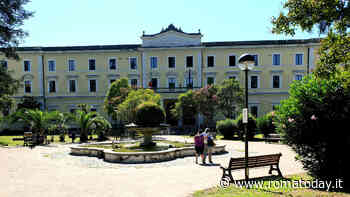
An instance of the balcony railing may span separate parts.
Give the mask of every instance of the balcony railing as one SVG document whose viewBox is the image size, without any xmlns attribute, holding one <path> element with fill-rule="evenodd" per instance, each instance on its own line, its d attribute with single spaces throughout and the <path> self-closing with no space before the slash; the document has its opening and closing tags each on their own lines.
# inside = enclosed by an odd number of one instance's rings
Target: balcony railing
<svg viewBox="0 0 350 197">
<path fill-rule="evenodd" d="M 158 93 L 183 93 L 187 91 L 193 89 L 191 90 L 196 90 L 202 88 L 200 87 L 182 87 L 166 88 L 161 88 L 163 87 L 157 88 L 153 88 L 151 87 L 146 89 L 151 89 Z"/>
</svg>

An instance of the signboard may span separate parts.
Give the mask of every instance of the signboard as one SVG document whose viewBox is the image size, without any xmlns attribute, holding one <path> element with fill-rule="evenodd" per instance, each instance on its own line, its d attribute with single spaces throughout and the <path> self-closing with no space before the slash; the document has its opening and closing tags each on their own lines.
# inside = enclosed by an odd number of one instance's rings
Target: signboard
<svg viewBox="0 0 350 197">
<path fill-rule="evenodd" d="M 247 108 L 243 108 L 243 118 L 242 122 L 244 123 L 248 123 L 248 109 Z"/>
</svg>

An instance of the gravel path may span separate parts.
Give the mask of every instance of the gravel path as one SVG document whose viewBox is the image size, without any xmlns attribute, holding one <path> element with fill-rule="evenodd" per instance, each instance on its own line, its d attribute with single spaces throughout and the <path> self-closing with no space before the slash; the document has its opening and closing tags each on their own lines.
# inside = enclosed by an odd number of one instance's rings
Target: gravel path
<svg viewBox="0 0 350 197">
<path fill-rule="evenodd" d="M 121 164 L 109 163 L 94 157 L 73 156 L 69 154 L 69 145 L 54 145 L 45 147 L 41 146 L 31 149 L 25 147 L 15 148 L 0 148 L 0 197 L 20 197 L 24 196 L 33 197 L 39 196 L 52 197 L 75 197 L 79 196 L 90 197 L 101 196 L 112 197 L 165 197 L 182 197 L 187 196 L 197 190 L 212 187 L 218 185 L 222 172 L 219 168 L 219 164 L 227 165 L 229 157 L 240 157 L 244 156 L 244 142 L 228 141 L 221 140 L 216 144 L 225 144 L 229 153 L 221 155 L 213 156 L 215 164 L 210 166 L 194 165 L 194 157 L 189 157 L 181 158 L 171 161 L 152 164 Z M 249 142 L 249 152 L 250 156 L 273 153 L 282 153 L 280 165 L 281 170 L 284 175 L 299 173 L 304 172 L 300 164 L 294 160 L 295 154 L 286 145 L 268 144 L 261 142 Z M 268 168 L 250 169 L 250 177 L 268 176 Z M 192 141 L 179 136 L 164 136 L 169 139 L 180 141 Z M 233 173 L 234 177 L 239 179 L 244 177 L 244 169 Z"/>
</svg>

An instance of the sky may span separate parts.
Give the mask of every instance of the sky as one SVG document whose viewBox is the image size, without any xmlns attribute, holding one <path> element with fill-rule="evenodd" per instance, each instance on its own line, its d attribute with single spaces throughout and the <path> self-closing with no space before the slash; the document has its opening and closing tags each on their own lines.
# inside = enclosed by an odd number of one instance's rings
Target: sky
<svg viewBox="0 0 350 197">
<path fill-rule="evenodd" d="M 263 40 L 290 39 L 303 39 L 314 38 L 319 36 L 317 32 L 311 33 L 305 33 L 299 32 L 293 37 L 282 35 L 276 35 L 271 33 L 271 16 L 277 16 L 282 10 L 282 0 L 185 0 L 92 0 L 33 0 L 25 6 L 25 9 L 35 12 L 34 16 L 24 22 L 23 29 L 29 33 L 29 35 L 20 46 L 64 46 L 97 45 L 141 44 L 140 36 L 144 30 L 146 34 L 154 34 L 160 32 L 161 28 L 166 28 L 169 24 L 173 24 L 188 33 L 197 33 L 199 29 L 203 35 L 202 42 L 227 41 Z"/>
</svg>

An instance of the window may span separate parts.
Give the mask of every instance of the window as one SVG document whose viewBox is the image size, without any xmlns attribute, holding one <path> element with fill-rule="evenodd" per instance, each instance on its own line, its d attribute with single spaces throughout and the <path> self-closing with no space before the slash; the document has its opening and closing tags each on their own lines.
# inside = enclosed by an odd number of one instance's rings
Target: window
<svg viewBox="0 0 350 197">
<path fill-rule="evenodd" d="M 97 92 L 97 80 L 96 79 L 93 79 L 89 80 L 89 92 Z"/>
<path fill-rule="evenodd" d="M 151 69 L 157 69 L 158 67 L 158 58 L 156 57 L 150 57 L 150 65 Z"/>
<path fill-rule="evenodd" d="M 31 87 L 32 84 L 31 81 L 27 80 L 28 81 L 24 81 L 24 92 L 27 93 L 31 93 L 32 92 Z"/>
<path fill-rule="evenodd" d="M 215 60 L 214 56 L 207 56 L 207 67 L 214 67 L 215 65 Z"/>
<path fill-rule="evenodd" d="M 168 85 L 169 89 L 175 89 L 176 85 L 176 78 L 168 78 Z"/>
<path fill-rule="evenodd" d="M 71 93 L 75 93 L 77 88 L 76 85 L 76 80 L 69 80 L 69 92 Z"/>
<path fill-rule="evenodd" d="M 8 69 L 8 62 L 4 60 L 0 61 L 0 67 L 1 65 L 4 69 Z"/>
<path fill-rule="evenodd" d="M 175 60 L 176 62 L 175 57 L 168 57 L 168 67 L 171 68 L 175 68 Z"/>
<path fill-rule="evenodd" d="M 116 81 L 116 79 L 110 79 L 109 81 L 110 85 Z"/>
<path fill-rule="evenodd" d="M 109 58 L 109 70 L 116 70 L 117 68 L 117 60 L 115 58 L 111 58 L 110 60 Z"/>
<path fill-rule="evenodd" d="M 75 71 L 76 69 L 76 63 L 74 59 L 69 59 L 68 62 L 68 71 Z"/>
<path fill-rule="evenodd" d="M 276 65 L 280 65 L 280 54 L 273 54 L 273 65 L 278 66 Z"/>
<path fill-rule="evenodd" d="M 272 78 L 272 84 L 273 88 L 280 88 L 280 76 L 278 75 L 273 75 Z"/>
<path fill-rule="evenodd" d="M 55 72 L 56 70 L 56 64 L 55 60 L 48 60 L 48 71 L 51 72 Z"/>
<path fill-rule="evenodd" d="M 251 106 L 250 108 L 250 112 L 253 116 L 258 117 L 258 106 Z"/>
<path fill-rule="evenodd" d="M 137 58 L 135 57 L 130 57 L 129 59 L 130 69 L 133 70 L 137 70 Z"/>
<path fill-rule="evenodd" d="M 229 66 L 236 66 L 236 56 L 232 55 L 230 55 L 229 58 Z"/>
<path fill-rule="evenodd" d="M 186 78 L 185 79 L 185 83 L 187 88 L 193 88 L 193 79 L 191 76 L 190 78 L 188 77 Z"/>
<path fill-rule="evenodd" d="M 31 61 L 29 60 L 24 60 L 24 72 L 30 72 L 31 70 Z"/>
<path fill-rule="evenodd" d="M 303 54 L 296 54 L 295 59 L 295 64 L 298 65 L 303 65 Z"/>
<path fill-rule="evenodd" d="M 152 78 L 151 80 L 150 87 L 153 88 L 157 88 L 158 86 L 158 79 L 156 78 Z"/>
<path fill-rule="evenodd" d="M 213 85 L 215 80 L 214 77 L 207 77 L 207 83 L 208 87 L 209 85 Z"/>
<path fill-rule="evenodd" d="M 251 77 L 250 80 L 251 78 L 250 84 L 251 82 L 250 86 L 251 84 L 251 88 L 258 88 L 258 76 L 251 76 Z"/>
<path fill-rule="evenodd" d="M 259 60 L 258 55 L 252 55 L 254 58 L 255 62 L 255 66 L 257 66 L 259 64 Z"/>
<path fill-rule="evenodd" d="M 193 66 L 193 56 L 187 56 L 186 59 L 186 67 L 188 68 L 192 68 Z"/>
<path fill-rule="evenodd" d="M 138 80 L 136 79 L 131 79 L 130 84 L 131 82 L 131 87 L 133 88 L 137 88 L 138 84 Z"/>
<path fill-rule="evenodd" d="M 303 79 L 303 75 L 301 74 L 296 74 L 295 76 L 295 80 L 302 80 Z"/>
<path fill-rule="evenodd" d="M 227 78 L 236 80 L 236 76 L 230 76 Z"/>
<path fill-rule="evenodd" d="M 94 59 L 89 59 L 89 71 L 95 71 L 96 69 L 96 60 Z"/>
<path fill-rule="evenodd" d="M 55 93 L 56 91 L 56 81 L 52 80 L 50 81 L 49 82 L 49 93 Z"/>
</svg>

